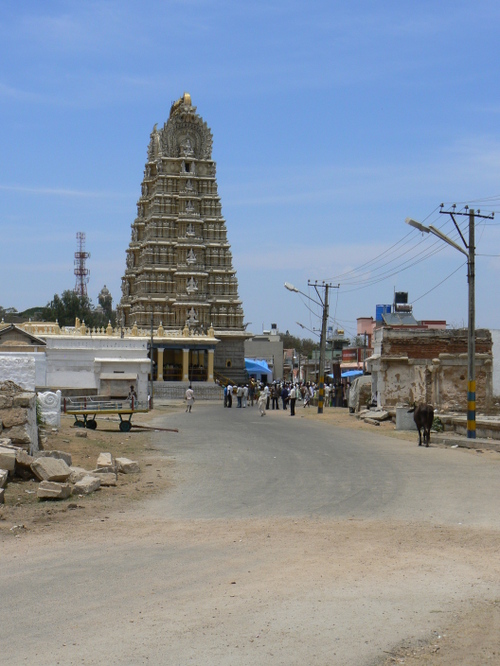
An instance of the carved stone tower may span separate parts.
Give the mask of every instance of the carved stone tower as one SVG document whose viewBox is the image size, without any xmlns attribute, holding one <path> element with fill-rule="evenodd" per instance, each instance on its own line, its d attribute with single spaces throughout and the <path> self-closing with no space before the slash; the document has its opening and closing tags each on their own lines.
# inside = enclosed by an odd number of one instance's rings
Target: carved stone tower
<svg viewBox="0 0 500 666">
<path fill-rule="evenodd" d="M 207 125 L 197 113 L 187 92 L 171 106 L 169 119 L 161 130 L 154 126 L 149 143 L 141 196 L 137 205 L 137 216 L 132 225 L 131 241 L 127 250 L 126 270 L 122 282 L 122 297 L 118 309 L 118 323 L 126 327 L 161 327 L 165 335 L 189 328 L 193 335 L 202 335 L 212 326 L 219 341 L 215 353 L 215 370 L 226 376 L 239 380 L 244 378 L 243 341 L 249 335 L 244 332 L 242 304 L 238 296 L 238 285 L 217 188 L 215 163 L 212 159 L 212 134 Z"/>
</svg>

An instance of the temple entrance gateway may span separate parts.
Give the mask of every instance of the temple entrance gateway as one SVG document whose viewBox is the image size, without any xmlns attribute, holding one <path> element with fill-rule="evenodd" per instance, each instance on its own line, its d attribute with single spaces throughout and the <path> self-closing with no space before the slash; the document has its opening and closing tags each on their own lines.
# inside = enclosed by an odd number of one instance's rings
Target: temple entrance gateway
<svg viewBox="0 0 500 666">
<path fill-rule="evenodd" d="M 153 325 L 156 330 L 154 344 L 155 379 L 159 381 L 214 381 L 214 369 L 236 382 L 245 381 L 244 341 L 252 335 L 244 329 L 242 304 L 238 294 L 238 284 L 216 181 L 216 165 L 212 158 L 212 135 L 208 126 L 197 113 L 187 92 L 172 105 L 168 120 L 160 130 L 155 124 L 151 134 L 140 199 L 137 203 L 137 216 L 132 225 L 131 239 L 127 252 L 126 268 L 122 280 L 122 298 L 117 308 L 119 321 L 124 328 L 148 330 Z"/>
<path fill-rule="evenodd" d="M 207 381 L 207 350 L 191 350 L 190 354 L 189 371 L 189 377 L 190 381 Z"/>
<path fill-rule="evenodd" d="M 163 375 L 162 379 L 165 381 L 182 381 L 182 349 L 164 349 L 163 354 Z"/>
</svg>

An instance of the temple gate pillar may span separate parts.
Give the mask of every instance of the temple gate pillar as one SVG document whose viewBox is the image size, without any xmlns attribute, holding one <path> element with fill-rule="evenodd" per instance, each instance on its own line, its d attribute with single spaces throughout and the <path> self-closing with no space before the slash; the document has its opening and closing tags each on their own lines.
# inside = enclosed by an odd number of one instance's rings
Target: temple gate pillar
<svg viewBox="0 0 500 666">
<path fill-rule="evenodd" d="M 164 349 L 162 348 L 158 348 L 157 351 L 157 381 L 163 381 L 163 359 Z"/>
<path fill-rule="evenodd" d="M 185 349 L 181 350 L 183 351 L 183 376 L 182 381 L 189 381 L 189 351 L 191 350 L 183 348 Z"/>
<path fill-rule="evenodd" d="M 208 351 L 208 374 L 207 381 L 213 381 L 214 377 L 214 348 L 206 350 Z"/>
</svg>

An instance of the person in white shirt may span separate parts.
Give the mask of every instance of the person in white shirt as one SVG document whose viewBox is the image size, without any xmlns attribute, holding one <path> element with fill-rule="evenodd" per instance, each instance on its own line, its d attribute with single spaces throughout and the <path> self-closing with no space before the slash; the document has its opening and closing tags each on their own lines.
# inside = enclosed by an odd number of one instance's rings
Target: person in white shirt
<svg viewBox="0 0 500 666">
<path fill-rule="evenodd" d="M 295 415 L 295 407 L 297 391 L 296 386 L 292 385 L 289 392 L 290 411 L 290 415 L 293 416 Z"/>
<path fill-rule="evenodd" d="M 260 391 L 260 393 L 258 401 L 259 410 L 262 418 L 266 413 L 266 405 L 269 395 L 269 389 L 267 385 Z"/>
<path fill-rule="evenodd" d="M 186 400 L 187 401 L 186 412 L 191 412 L 192 406 L 194 403 L 194 392 L 191 385 L 190 385 L 185 394 Z"/>
</svg>

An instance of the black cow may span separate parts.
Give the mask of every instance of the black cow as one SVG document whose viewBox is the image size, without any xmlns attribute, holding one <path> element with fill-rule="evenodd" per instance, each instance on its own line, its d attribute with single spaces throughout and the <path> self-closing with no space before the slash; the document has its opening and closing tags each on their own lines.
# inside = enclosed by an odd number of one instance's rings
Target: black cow
<svg viewBox="0 0 500 666">
<path fill-rule="evenodd" d="M 430 437 L 430 431 L 433 423 L 434 415 L 434 411 L 433 407 L 427 404 L 423 404 L 417 405 L 416 404 L 407 412 L 409 413 L 413 412 L 414 416 L 414 421 L 417 427 L 419 434 L 419 446 L 422 446 L 422 430 L 423 432 L 423 442 L 426 447 L 429 447 Z"/>
</svg>

